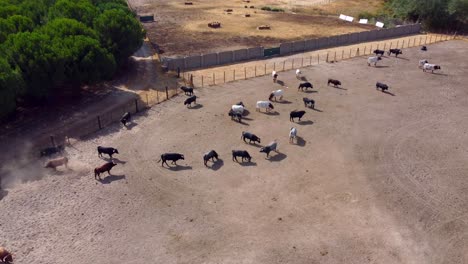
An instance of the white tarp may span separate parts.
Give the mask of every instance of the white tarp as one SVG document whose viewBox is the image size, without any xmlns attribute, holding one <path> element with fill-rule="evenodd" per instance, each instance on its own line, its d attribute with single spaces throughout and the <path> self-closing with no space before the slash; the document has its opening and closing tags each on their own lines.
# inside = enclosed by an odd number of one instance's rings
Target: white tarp
<svg viewBox="0 0 468 264">
<path fill-rule="evenodd" d="M 384 23 L 380 22 L 376 22 L 376 24 L 374 24 L 378 27 L 383 28 L 384 27 Z"/>
<path fill-rule="evenodd" d="M 349 16 L 347 16 L 346 19 L 346 21 L 351 22 L 353 22 L 354 18 Z"/>
<path fill-rule="evenodd" d="M 341 14 L 340 14 L 339 18 L 343 20 L 346 20 L 346 17 L 348 16 Z"/>
<path fill-rule="evenodd" d="M 360 19 L 359 22 L 361 24 L 367 24 L 368 23 L 368 19 Z"/>
</svg>

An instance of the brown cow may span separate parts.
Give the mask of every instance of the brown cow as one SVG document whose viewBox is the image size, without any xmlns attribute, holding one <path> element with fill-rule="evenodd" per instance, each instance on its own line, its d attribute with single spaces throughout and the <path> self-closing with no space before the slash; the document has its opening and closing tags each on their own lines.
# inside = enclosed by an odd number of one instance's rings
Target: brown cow
<svg viewBox="0 0 468 264">
<path fill-rule="evenodd" d="M 13 259 L 12 254 L 3 247 L 0 247 L 0 261 L 4 263 L 8 263 L 13 262 Z"/>
<path fill-rule="evenodd" d="M 101 180 L 100 174 L 105 172 L 107 171 L 110 176 L 110 171 L 113 167 L 117 165 L 116 163 L 112 162 L 108 162 L 103 165 L 99 167 L 95 168 L 94 172 L 95 174 L 95 179 L 99 179 L 98 178 Z"/>
<path fill-rule="evenodd" d="M 61 157 L 59 158 L 50 160 L 45 164 L 44 168 L 51 168 L 55 169 L 59 166 L 60 166 L 64 165 L 67 169 L 68 167 L 68 158 L 66 157 Z"/>
</svg>

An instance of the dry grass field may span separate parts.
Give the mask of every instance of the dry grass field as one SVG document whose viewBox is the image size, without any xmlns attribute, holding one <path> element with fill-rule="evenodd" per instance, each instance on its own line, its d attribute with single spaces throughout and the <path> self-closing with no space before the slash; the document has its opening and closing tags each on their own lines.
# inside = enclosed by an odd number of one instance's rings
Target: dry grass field
<svg viewBox="0 0 468 264">
<path fill-rule="evenodd" d="M 281 42 L 349 33 L 373 29 L 375 26 L 345 22 L 338 19 L 336 14 L 332 16 L 324 15 L 310 15 L 310 6 L 318 7 L 320 5 L 313 5 L 314 1 L 310 1 L 308 5 L 291 1 L 252 0 L 249 4 L 240 0 L 230 1 L 217 1 L 201 0 L 193 1 L 194 5 L 184 5 L 184 1 L 140 0 L 131 0 L 131 4 L 138 14 L 155 14 L 155 22 L 144 25 L 150 39 L 157 44 L 164 52 L 163 56 L 196 54 L 258 46 L 270 47 L 278 46 Z M 284 13 L 271 12 L 259 10 L 263 6 L 274 6 L 286 9 Z M 331 13 L 338 5 L 342 8 L 346 8 L 348 1 L 338 1 L 329 5 L 331 9 L 325 12 Z M 222 26 L 217 29 L 208 28 L 207 24 L 215 21 L 220 22 Z M 272 30 L 256 30 L 259 25 L 270 25 Z M 349 6 L 354 6 L 358 0 L 349 1 Z M 232 13 L 228 14 L 226 9 L 233 9 Z M 256 8 L 244 8 L 245 5 Z M 293 10 L 305 12 L 293 13 Z M 243 16 L 250 13 L 250 17 Z"/>
<path fill-rule="evenodd" d="M 190 109 L 182 105 L 186 97 L 182 95 L 158 105 L 136 117 L 129 130 L 115 124 L 66 149 L 70 159 L 70 170 L 61 168 L 56 172 L 39 169 L 40 164 L 16 160 L 3 164 L 5 190 L 0 198 L 0 242 L 15 254 L 16 263 L 260 263 L 372 263 L 387 264 L 416 263 L 441 264 L 468 263 L 468 182 L 468 121 L 468 76 L 468 41 L 450 41 L 427 46 L 430 50 L 425 54 L 417 48 L 405 49 L 399 58 L 385 56 L 379 67 L 368 67 L 364 56 L 332 64 L 322 64 L 302 69 L 304 76 L 315 85 L 314 92 L 298 92 L 294 71 L 282 72 L 279 79 L 286 85 L 284 101 L 275 103 L 275 111 L 269 114 L 256 112 L 254 105 L 257 100 L 265 100 L 270 92 L 281 87 L 266 76 L 196 90 L 199 105 Z M 117 147 L 120 153 L 115 155 L 118 165 L 100 182 L 94 180 L 92 169 L 108 160 L 97 158 L 97 145 Z M 230 120 L 226 113 L 233 103 L 242 100 L 250 112 L 242 124 Z M 181 152 L 187 157 L 176 167 L 164 168 L 157 162 L 162 152 Z M 232 162 L 231 149 L 246 149 L 254 156 L 252 162 L 241 164 Z M 443 70 L 434 74 L 422 72 L 416 65 L 422 57 L 441 65 Z M 259 148 L 275 138 L 279 143 L 279 151 L 267 160 Z M 222 160 L 208 168 L 203 165 L 202 154 L 214 148 Z M 250 131 L 261 137 L 261 145 L 246 144 L 240 139 L 241 131 Z M 289 122 L 289 111 L 302 108 L 308 112 L 300 123 Z M 299 138 L 294 144 L 288 144 L 288 130 L 297 126 Z M 316 110 L 304 108 L 302 100 L 305 95 L 316 100 Z M 390 85 L 389 94 L 376 91 L 374 85 L 377 80 Z M 328 77 L 340 79 L 344 86 L 337 88 L 325 85 Z M 29 177 L 37 180 L 15 184 L 14 179 Z"/>
</svg>

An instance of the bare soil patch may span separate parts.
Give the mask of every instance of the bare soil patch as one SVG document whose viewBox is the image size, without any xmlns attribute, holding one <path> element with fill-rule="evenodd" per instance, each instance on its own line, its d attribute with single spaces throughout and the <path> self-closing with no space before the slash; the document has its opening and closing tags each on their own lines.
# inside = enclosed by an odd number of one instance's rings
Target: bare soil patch
<svg viewBox="0 0 468 264">
<path fill-rule="evenodd" d="M 467 41 L 450 41 L 427 46 L 429 51 L 424 53 L 417 48 L 404 49 L 401 58 L 385 57 L 378 68 L 368 66 L 364 57 L 302 69 L 302 73 L 314 84 L 315 93 L 299 93 L 294 71 L 282 72 L 279 79 L 290 88 L 278 86 L 267 76 L 195 90 L 200 105 L 191 109 L 184 106 L 185 96 L 179 96 L 155 107 L 136 119 L 130 130 L 114 125 L 67 149 L 70 159 L 70 170 L 61 169 L 57 172 L 26 168 L 10 172 L 15 178 L 24 173 L 43 176 L 40 180 L 10 186 L 0 202 L 0 235 L 3 245 L 14 253 L 18 263 L 351 263 L 467 263 L 468 223 L 467 163 L 468 153 L 468 93 L 466 89 L 468 65 Z M 117 147 L 120 153 L 112 175 L 101 182 L 94 181 L 91 169 L 107 161 L 97 157 L 96 145 Z M 285 89 L 284 102 L 274 103 L 276 112 L 269 114 L 255 112 L 256 100 L 265 100 L 271 90 Z M 231 121 L 227 114 L 231 104 L 242 100 L 250 112 L 243 124 Z M 179 152 L 186 155 L 179 167 L 164 168 L 157 162 L 162 152 Z M 233 163 L 231 149 L 246 149 L 253 155 L 252 163 Z M 210 168 L 203 166 L 202 154 L 214 148 L 223 160 Z M 424 58 L 443 67 L 438 74 L 424 73 L 418 67 L 418 61 Z M 267 160 L 259 148 L 276 138 L 280 151 Z M 240 137 L 242 131 L 250 131 L 261 137 L 261 145 L 243 143 Z M 289 122 L 289 112 L 295 109 L 307 111 L 301 123 Z M 375 81 L 387 82 L 393 95 L 375 90 Z M 298 129 L 298 142 L 288 144 L 288 131 L 293 125 Z M 301 99 L 306 96 L 316 100 L 316 110 L 305 109 Z M 326 86 L 329 77 L 342 81 L 342 89 Z"/>
<path fill-rule="evenodd" d="M 311 15 L 289 12 L 296 5 L 290 5 L 285 1 L 274 5 L 285 8 L 286 12 L 272 12 L 260 10 L 262 6 L 271 5 L 272 1 L 252 1 L 248 3 L 239 0 L 230 2 L 201 0 L 195 1 L 193 5 L 184 5 L 184 1 L 140 0 L 129 1 L 139 14 L 150 13 L 155 13 L 155 22 L 144 24 L 150 39 L 159 45 L 165 56 L 176 55 L 184 55 L 215 52 L 219 51 L 258 46 L 270 47 L 277 46 L 283 42 L 363 31 L 375 28 L 374 26 L 341 21 L 335 16 Z M 218 28 L 207 27 L 209 22 L 220 22 L 222 26 Z M 271 30 L 257 30 L 259 25 L 271 25 Z M 227 9 L 234 10 L 228 14 Z M 245 14 L 250 14 L 250 17 L 245 17 Z M 246 4 L 250 8 L 243 8 Z M 250 6 L 254 6 L 253 10 Z"/>
</svg>

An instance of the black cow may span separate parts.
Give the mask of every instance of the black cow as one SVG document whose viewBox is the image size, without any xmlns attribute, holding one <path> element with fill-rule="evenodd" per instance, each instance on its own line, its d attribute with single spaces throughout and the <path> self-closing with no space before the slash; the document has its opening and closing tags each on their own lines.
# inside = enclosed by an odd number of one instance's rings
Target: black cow
<svg viewBox="0 0 468 264">
<path fill-rule="evenodd" d="M 46 148 L 40 151 L 40 156 L 42 157 L 46 156 L 50 156 L 57 153 L 60 153 L 64 150 L 64 146 L 62 145 L 58 145 L 60 146 L 50 147 Z"/>
<path fill-rule="evenodd" d="M 99 158 L 100 157 L 102 157 L 102 153 L 107 154 L 109 155 L 112 160 L 112 156 L 115 152 L 115 154 L 119 154 L 118 150 L 114 148 L 110 147 L 106 147 L 98 146 L 97 149 Z"/>
<path fill-rule="evenodd" d="M 188 108 L 190 106 L 191 108 L 191 104 L 194 103 L 196 104 L 196 98 L 198 98 L 194 95 L 188 98 L 184 101 L 184 105 L 187 105 Z"/>
<path fill-rule="evenodd" d="M 304 111 L 292 111 L 290 114 L 290 121 L 294 122 L 294 118 L 299 118 L 299 122 L 303 116 L 306 112 Z"/>
<path fill-rule="evenodd" d="M 120 121 L 125 127 L 128 121 L 129 123 L 131 119 L 131 113 L 129 112 L 125 112 Z"/>
<path fill-rule="evenodd" d="M 240 123 L 242 119 L 242 114 L 240 113 L 235 112 L 231 109 L 228 114 L 231 118 L 231 120 L 238 119 L 236 120 Z"/>
<path fill-rule="evenodd" d="M 372 52 L 376 55 L 382 55 L 380 56 L 384 55 L 385 52 L 386 51 L 377 49 Z"/>
<path fill-rule="evenodd" d="M 378 82 L 376 84 L 376 90 L 378 90 L 380 88 L 382 92 L 387 90 L 389 89 L 388 85 Z"/>
<path fill-rule="evenodd" d="M 176 161 L 180 159 L 184 160 L 184 155 L 177 153 L 165 153 L 161 155 L 161 159 L 156 162 L 158 162 L 162 160 L 162 165 L 163 167 L 164 163 L 169 166 L 166 161 L 169 160 L 173 162 L 171 163 L 177 165 L 176 162 Z"/>
<path fill-rule="evenodd" d="M 421 51 L 427 51 L 427 47 L 426 46 L 422 46 L 421 49 Z"/>
<path fill-rule="evenodd" d="M 190 87 L 181 86 L 180 89 L 184 91 L 185 95 L 193 95 L 193 89 L 194 88 Z"/>
<path fill-rule="evenodd" d="M 214 150 L 212 150 L 204 154 L 203 158 L 204 162 L 204 165 L 207 166 L 207 163 L 211 158 L 212 162 L 215 162 L 214 159 L 219 160 L 217 152 Z"/>
<path fill-rule="evenodd" d="M 304 97 L 303 100 L 305 107 L 309 107 L 313 109 L 314 109 L 315 105 L 315 101 L 312 99 L 311 99 Z"/>
<path fill-rule="evenodd" d="M 402 54 L 402 51 L 399 49 L 390 49 L 388 52 L 389 57 L 391 54 L 395 54 L 395 58 L 396 57 L 400 54 Z"/>
<path fill-rule="evenodd" d="M 332 84 L 336 87 L 342 84 L 341 83 L 339 80 L 333 79 L 328 79 L 327 85 L 329 86 L 331 82 L 331 84 Z"/>
<path fill-rule="evenodd" d="M 113 167 L 117 165 L 117 164 L 112 162 L 108 162 L 103 165 L 99 167 L 95 168 L 94 172 L 95 174 L 95 179 L 101 179 L 100 176 L 100 174 L 105 172 L 107 171 L 110 176 L 110 171 Z"/>
<path fill-rule="evenodd" d="M 245 138 L 249 139 L 249 143 L 256 142 L 261 143 L 260 140 L 260 138 L 253 134 L 248 132 L 243 131 L 242 133 L 241 140 L 242 138 L 244 142 L 246 142 Z"/>
<path fill-rule="evenodd" d="M 309 88 L 313 89 L 313 85 L 309 82 L 303 82 L 305 83 L 300 83 L 298 87 L 298 91 L 300 88 L 303 92 L 304 88 L 307 90 Z"/>
<path fill-rule="evenodd" d="M 251 162 L 252 157 L 250 155 L 246 150 L 232 150 L 232 160 L 238 162 L 237 157 L 241 157 L 243 163 L 244 159 L 247 159 L 249 163 L 250 162 Z"/>
</svg>

